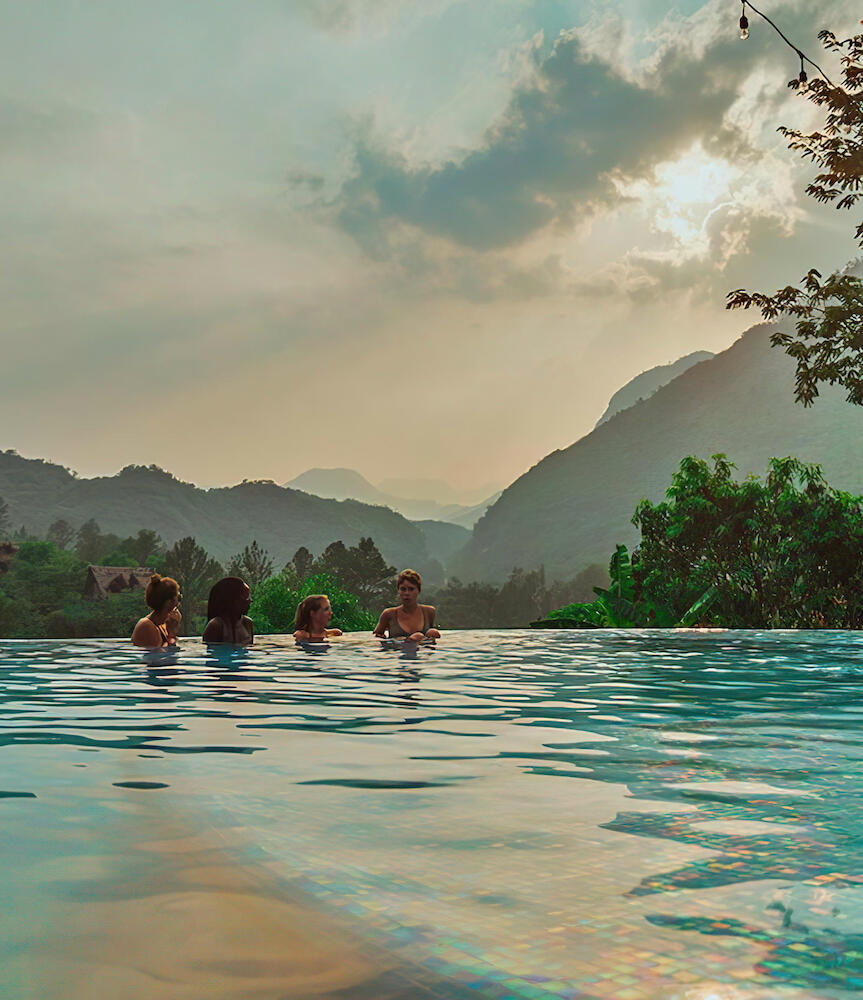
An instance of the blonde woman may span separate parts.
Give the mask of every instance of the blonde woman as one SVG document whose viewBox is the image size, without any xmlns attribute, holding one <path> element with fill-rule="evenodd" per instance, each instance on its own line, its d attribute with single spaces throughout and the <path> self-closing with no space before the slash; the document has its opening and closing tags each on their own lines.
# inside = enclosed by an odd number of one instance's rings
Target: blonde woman
<svg viewBox="0 0 863 1000">
<path fill-rule="evenodd" d="M 329 599 L 326 595 L 310 595 L 300 602 L 296 611 L 294 639 L 301 642 L 325 642 L 328 638 L 343 635 L 342 631 L 337 628 L 331 629 L 327 627 L 333 615 Z"/>
<path fill-rule="evenodd" d="M 440 638 L 440 632 L 434 627 L 435 611 L 434 606 L 419 604 L 422 582 L 420 574 L 413 569 L 405 569 L 399 574 L 397 583 L 400 606 L 386 609 L 382 613 L 373 634 L 379 638 L 420 640 Z"/>
</svg>

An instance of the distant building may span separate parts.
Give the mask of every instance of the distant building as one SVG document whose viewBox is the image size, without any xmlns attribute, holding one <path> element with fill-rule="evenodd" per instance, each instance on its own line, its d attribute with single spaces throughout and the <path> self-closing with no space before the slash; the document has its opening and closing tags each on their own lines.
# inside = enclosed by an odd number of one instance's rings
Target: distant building
<svg viewBox="0 0 863 1000">
<path fill-rule="evenodd" d="M 89 565 L 88 572 L 82 595 L 84 599 L 99 600 L 105 599 L 113 594 L 145 588 L 154 572 L 152 568 L 140 567 L 118 567 Z"/>
<path fill-rule="evenodd" d="M 7 572 L 14 556 L 18 549 L 11 541 L 2 541 L 0 544 L 0 574 Z"/>
</svg>

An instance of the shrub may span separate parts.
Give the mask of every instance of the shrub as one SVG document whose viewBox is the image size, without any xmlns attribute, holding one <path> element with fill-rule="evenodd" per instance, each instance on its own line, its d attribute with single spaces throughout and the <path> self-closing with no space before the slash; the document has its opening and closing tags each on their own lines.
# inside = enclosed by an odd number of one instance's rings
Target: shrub
<svg viewBox="0 0 863 1000">
<path fill-rule="evenodd" d="M 316 574 L 299 582 L 292 574 L 286 573 L 265 580 L 252 588 L 252 601 L 249 614 L 254 623 L 256 634 L 284 634 L 293 633 L 296 610 L 299 603 L 306 597 L 313 594 L 326 594 L 329 598 L 333 611 L 332 627 L 337 627 L 346 632 L 371 631 L 377 622 L 377 615 L 362 609 L 356 596 L 344 590 L 335 578 L 327 574 Z"/>
</svg>

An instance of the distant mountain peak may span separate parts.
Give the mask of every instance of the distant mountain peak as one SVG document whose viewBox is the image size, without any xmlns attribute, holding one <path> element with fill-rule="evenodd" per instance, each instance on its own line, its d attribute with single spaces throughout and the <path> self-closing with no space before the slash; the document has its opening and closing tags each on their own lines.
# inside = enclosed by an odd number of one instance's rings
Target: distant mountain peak
<svg viewBox="0 0 863 1000">
<path fill-rule="evenodd" d="M 432 519 L 470 527 L 498 494 L 480 494 L 480 502 L 464 503 L 464 496 L 471 497 L 471 491 L 458 491 L 443 480 L 427 479 L 386 479 L 377 487 L 355 470 L 344 468 L 312 468 L 284 484 L 286 488 L 298 490 L 320 497 L 341 500 L 356 500 L 363 503 L 386 506 L 412 520 Z M 447 500 L 448 495 L 462 498 L 460 502 Z"/>
<path fill-rule="evenodd" d="M 376 487 L 357 471 L 349 468 L 311 468 L 283 485 L 288 488 L 295 489 L 321 497 L 340 500 L 355 499 L 370 503 L 383 503 L 383 495 Z"/>
<path fill-rule="evenodd" d="M 658 390 L 698 363 L 709 360 L 715 356 L 712 352 L 702 350 L 691 353 L 671 363 L 653 367 L 636 376 L 614 393 L 605 411 L 595 426 L 598 427 L 620 412 L 650 397 Z"/>
</svg>

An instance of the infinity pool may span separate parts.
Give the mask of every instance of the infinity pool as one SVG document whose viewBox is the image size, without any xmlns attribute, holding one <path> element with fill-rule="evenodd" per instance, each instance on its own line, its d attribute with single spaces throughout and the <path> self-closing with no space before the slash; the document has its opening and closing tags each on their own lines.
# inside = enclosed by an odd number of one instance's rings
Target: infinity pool
<svg viewBox="0 0 863 1000">
<path fill-rule="evenodd" d="M 863 636 L 847 633 L 501 631 L 449 633 L 436 649 L 387 650 L 363 636 L 304 651 L 281 637 L 265 637 L 251 650 L 213 654 L 191 641 L 171 660 L 149 661 L 119 641 L 0 641 L 0 811 L 4 896 L 0 919 L 0 994 L 5 998 L 340 998 L 584 998 L 712 1000 L 849 997 L 863 985 Z"/>
</svg>

